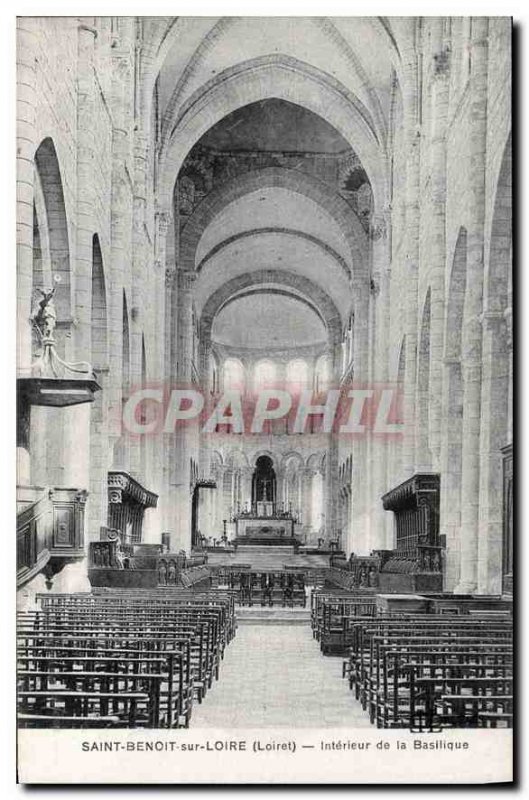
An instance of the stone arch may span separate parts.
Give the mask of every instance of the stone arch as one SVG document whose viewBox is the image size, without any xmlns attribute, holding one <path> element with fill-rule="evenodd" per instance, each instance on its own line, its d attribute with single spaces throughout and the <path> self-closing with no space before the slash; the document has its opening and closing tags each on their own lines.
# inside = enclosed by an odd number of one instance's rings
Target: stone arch
<svg viewBox="0 0 529 800">
<path fill-rule="evenodd" d="M 221 452 L 217 450 L 213 450 L 211 453 L 211 465 L 213 469 L 215 468 L 222 467 L 225 463 Z"/>
<path fill-rule="evenodd" d="M 225 461 L 225 465 L 230 468 L 235 469 L 244 469 L 249 467 L 250 465 L 247 455 L 240 449 L 236 448 L 237 449 L 232 449 L 226 454 Z"/>
<path fill-rule="evenodd" d="M 278 456 L 268 449 L 264 448 L 258 450 L 249 457 L 249 463 L 253 470 L 255 468 L 257 461 L 261 456 L 266 456 L 270 458 L 276 471 L 279 467 L 279 463 Z"/>
<path fill-rule="evenodd" d="M 104 464 L 108 462 L 108 398 L 107 394 L 109 358 L 108 341 L 107 299 L 103 259 L 98 235 L 94 234 L 92 240 L 91 310 L 91 361 L 96 372 L 101 373 L 98 378 L 103 390 L 96 394 L 90 413 L 90 455 L 91 463 Z M 101 524 L 105 524 L 107 516 L 107 476 L 104 470 L 92 470 L 90 476 L 90 485 L 89 524 L 90 530 L 96 537 Z"/>
<path fill-rule="evenodd" d="M 324 208 L 336 221 L 342 231 L 350 250 L 353 267 L 351 274 L 366 277 L 368 264 L 368 242 L 366 233 L 355 213 L 342 197 L 316 178 L 295 170 L 278 167 L 268 167 L 238 176 L 209 193 L 197 207 L 183 228 L 180 243 L 180 267 L 187 270 L 195 270 L 195 255 L 202 234 L 218 213 L 230 203 L 257 190 L 271 187 L 285 189 L 303 195 Z"/>
<path fill-rule="evenodd" d="M 210 296 L 203 307 L 200 323 L 202 341 L 207 341 L 211 339 L 211 331 L 214 318 L 231 296 L 242 289 L 255 285 L 274 283 L 291 287 L 310 297 L 312 301 L 316 303 L 327 329 L 330 344 L 334 345 L 340 342 L 341 332 L 341 321 L 339 312 L 331 298 L 319 287 L 307 278 L 281 270 L 261 270 L 251 273 L 247 273 L 230 280 Z"/>
<path fill-rule="evenodd" d="M 31 316 L 35 313 L 43 292 L 55 287 L 54 301 L 57 323 L 54 334 L 57 347 L 62 357 L 66 356 L 66 333 L 72 321 L 72 294 L 69 238 L 62 180 L 57 153 L 52 139 L 48 137 L 42 140 L 35 151 L 33 177 L 33 243 L 31 285 L 29 300 L 32 305 Z M 64 416 L 61 409 L 41 407 L 33 407 L 27 435 L 29 480 L 36 485 L 60 485 L 62 481 L 62 466 L 64 457 L 65 437 Z M 41 339 L 33 328 L 30 334 L 33 350 L 40 349 Z"/>
<path fill-rule="evenodd" d="M 92 244 L 92 288 L 91 321 L 92 363 L 95 369 L 106 369 L 108 365 L 108 340 L 107 317 L 107 303 L 106 286 L 102 254 L 98 235 L 94 233 Z"/>
<path fill-rule="evenodd" d="M 368 75 L 355 49 L 349 43 L 348 39 L 342 35 L 334 23 L 332 18 L 326 17 L 310 17 L 309 20 L 317 27 L 330 42 L 333 48 L 338 48 L 348 61 L 361 86 L 367 89 L 373 117 L 373 128 L 378 130 L 382 137 L 385 132 L 385 120 L 381 104 L 374 88 L 370 83 Z M 220 17 L 202 39 L 184 68 L 177 82 L 167 108 L 167 127 L 170 127 L 171 121 L 175 117 L 178 103 L 188 81 L 218 39 L 225 34 L 237 19 L 233 17 Z M 394 40 L 385 38 L 392 61 L 395 55 L 393 48 Z M 378 28 L 373 17 L 373 32 L 378 35 Z M 167 55 L 167 44 L 163 49 Z M 398 67 L 400 59 L 396 59 Z M 173 37 L 165 36 L 166 40 Z"/>
<path fill-rule="evenodd" d="M 290 463 L 294 462 L 299 469 L 305 466 L 303 456 L 299 452 L 294 450 L 291 450 L 283 454 L 281 461 L 281 468 L 286 469 Z"/>
<path fill-rule="evenodd" d="M 350 280 L 352 276 L 351 271 L 345 259 L 333 248 L 322 240 L 303 231 L 296 230 L 282 227 L 264 227 L 247 230 L 229 237 L 216 245 L 204 256 L 196 267 L 196 271 L 198 274 L 210 259 L 227 247 L 238 242 L 243 239 L 273 233 L 303 239 L 315 245 L 336 261 L 342 270 Z"/>
<path fill-rule="evenodd" d="M 229 113 L 247 104 L 271 97 L 294 102 L 323 117 L 341 133 L 343 137 L 353 145 L 369 178 L 374 197 L 375 208 L 383 209 L 386 197 L 385 152 L 378 139 L 369 113 L 353 94 L 331 76 L 297 59 L 281 54 L 274 54 L 253 59 L 224 70 L 205 84 L 184 103 L 165 143 L 161 168 L 160 203 L 163 208 L 169 208 L 177 175 L 185 157 L 192 147 L 209 128 Z"/>
<path fill-rule="evenodd" d="M 154 84 L 170 51 L 178 42 L 181 27 L 185 25 L 189 18 L 175 17 L 154 17 L 144 21 L 145 31 L 142 53 L 142 74 L 144 87 L 143 91 L 144 97 L 151 98 Z M 175 91 L 180 92 L 180 87 L 201 63 L 203 55 L 208 53 L 217 39 L 228 30 L 236 18 L 230 17 L 211 18 L 211 28 L 201 39 L 179 78 Z M 348 39 L 339 33 L 331 18 L 322 17 L 309 18 L 326 36 L 334 47 L 338 46 L 347 56 L 362 85 L 369 85 L 369 78 L 360 56 L 350 44 Z M 369 20 L 375 36 L 379 38 L 381 46 L 386 47 L 391 62 L 398 73 L 401 69 L 401 57 L 398 45 L 389 20 L 383 17 L 373 17 Z M 370 98 L 374 108 L 374 116 L 383 128 L 383 121 L 379 121 L 379 104 L 374 96 L 374 90 L 369 88 Z"/>
<path fill-rule="evenodd" d="M 42 192 L 46 214 L 51 274 L 59 279 L 54 298 L 58 322 L 72 321 L 72 294 L 69 238 L 62 179 L 56 150 L 52 139 L 48 136 L 40 144 L 35 153 L 34 159 L 35 167 Z"/>
<path fill-rule="evenodd" d="M 154 86 L 159 75 L 162 70 L 166 59 L 173 47 L 177 46 L 181 36 L 185 34 L 185 27 L 190 17 L 159 17 L 143 18 L 145 29 L 142 45 L 142 54 L 141 61 L 143 106 L 150 114 L 150 107 Z M 201 39 L 201 43 L 206 42 L 212 37 L 208 34 Z M 213 18 L 212 30 L 217 26 Z"/>
<path fill-rule="evenodd" d="M 324 469 L 324 453 L 312 453 L 307 459 L 307 467 L 316 471 Z"/>
<path fill-rule="evenodd" d="M 34 176 L 33 230 L 33 259 L 32 286 L 33 290 L 50 288 L 52 284 L 52 277 L 48 222 L 45 199 L 39 172 L 35 169 Z"/>
</svg>

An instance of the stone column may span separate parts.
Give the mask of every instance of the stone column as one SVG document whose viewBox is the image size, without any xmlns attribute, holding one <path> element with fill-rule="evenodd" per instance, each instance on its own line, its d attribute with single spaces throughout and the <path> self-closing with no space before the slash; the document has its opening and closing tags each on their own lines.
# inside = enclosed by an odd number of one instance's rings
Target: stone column
<svg viewBox="0 0 529 800">
<path fill-rule="evenodd" d="M 96 155 L 94 121 L 95 87 L 94 59 L 97 30 L 81 19 L 78 28 L 77 100 L 77 188 L 75 270 L 73 275 L 74 295 L 74 319 L 73 338 L 75 350 L 75 361 L 92 361 L 91 343 L 92 278 L 93 260 L 93 236 L 96 229 L 95 216 L 94 167 Z M 63 409 L 63 449 L 62 456 L 64 485 L 88 490 L 91 484 L 90 477 L 90 418 L 92 409 L 89 403 Z M 61 580 L 55 581 L 54 590 L 61 591 L 66 586 L 80 590 L 88 584 L 86 561 L 81 564 L 68 565 L 61 573 Z M 85 545 L 94 537 L 87 524 L 92 517 L 91 503 L 89 496 L 85 517 Z M 101 471 L 103 465 L 97 464 L 91 469 Z"/>
<path fill-rule="evenodd" d="M 33 208 L 34 186 L 34 156 L 36 145 L 35 117 L 36 101 L 36 56 L 38 45 L 37 19 L 29 17 L 17 17 L 17 156 L 16 233 L 17 285 L 17 375 L 30 376 L 32 357 L 31 309 L 33 276 Z M 30 409 L 26 422 L 21 428 L 25 434 L 17 438 L 17 483 L 29 485 L 31 481 L 29 445 Z"/>
<path fill-rule="evenodd" d="M 178 427 L 174 436 L 174 500 L 176 512 L 174 519 L 176 540 L 181 548 L 189 550 L 190 546 L 191 527 L 190 467 L 190 460 L 198 432 L 195 427 L 189 423 Z M 174 295 L 176 302 L 177 345 L 176 352 L 178 360 L 176 366 L 176 383 L 189 386 L 192 378 L 192 287 L 195 274 L 176 270 L 176 291 Z"/>
<path fill-rule="evenodd" d="M 404 434 L 402 448 L 402 471 L 408 478 L 413 474 L 415 466 L 415 433 L 416 413 L 415 400 L 417 369 L 417 321 L 420 221 L 419 193 L 420 137 L 417 90 L 418 60 L 416 42 L 403 53 L 404 76 L 403 98 L 406 156 L 406 180 L 404 258 L 403 278 L 405 282 L 406 306 L 405 334 L 406 338 L 406 360 L 404 382 Z M 409 22 L 416 27 L 417 19 Z M 413 40 L 418 32 L 414 31 Z"/>
<path fill-rule="evenodd" d="M 372 272 L 371 295 L 374 307 L 375 327 L 372 366 L 372 381 L 374 388 L 388 383 L 388 337 L 390 313 L 389 303 L 390 295 L 390 284 L 389 221 L 387 212 L 373 218 L 371 225 L 372 259 Z M 382 435 L 373 435 L 373 431 L 366 431 L 368 441 L 370 473 L 368 489 L 368 506 L 370 513 L 369 537 L 366 550 L 379 549 L 385 547 L 387 514 L 382 507 L 381 498 L 387 489 L 387 471 L 390 447 L 390 442 Z"/>
<path fill-rule="evenodd" d="M 215 517 L 214 528 L 211 534 L 216 538 L 220 538 L 223 530 L 223 519 L 227 518 L 225 511 L 224 490 L 226 467 L 221 465 L 218 472 L 215 508 Z"/>
<path fill-rule="evenodd" d="M 467 261 L 467 272 L 462 339 L 463 408 L 462 479 L 461 483 L 462 503 L 461 528 L 461 572 L 460 583 L 456 590 L 461 593 L 473 593 L 477 588 L 478 533 L 479 521 L 479 478 L 482 359 L 482 332 L 480 316 L 482 311 L 484 264 L 485 160 L 486 146 L 488 22 L 488 18 L 473 18 L 471 50 L 472 68 L 470 79 L 470 89 L 472 101 L 470 116 L 469 153 L 469 167 L 468 171 L 470 191 Z"/>
<path fill-rule="evenodd" d="M 286 478 L 285 473 L 283 469 L 275 465 L 276 485 L 276 502 L 280 503 L 285 501 L 285 490 Z M 252 497 L 251 492 L 252 485 L 252 481 L 250 479 L 250 498 Z M 253 478 L 254 469 L 250 467 L 251 471 L 251 477 Z"/>
<path fill-rule="evenodd" d="M 94 59 L 97 30 L 81 20 L 78 29 L 77 113 L 77 197 L 75 279 L 75 334 L 76 356 L 78 360 L 91 361 L 91 312 L 93 237 L 96 229 L 95 213 L 94 170 L 96 150 L 94 118 L 95 114 L 95 82 Z"/>
<path fill-rule="evenodd" d="M 155 215 L 155 251 L 153 283 L 155 308 L 152 323 L 153 334 L 151 338 L 152 347 L 149 383 L 166 390 L 165 356 L 166 342 L 165 334 L 166 316 L 171 308 L 166 302 L 166 241 L 171 217 L 168 213 L 159 211 Z M 166 456 L 165 447 L 165 435 L 160 431 L 157 435 L 148 437 L 149 456 L 148 461 L 149 467 L 146 478 L 149 482 L 149 488 L 159 495 L 158 507 L 150 512 L 150 533 L 154 541 L 160 541 L 161 531 L 166 529 L 164 522 L 166 514 L 165 506 L 168 500 L 165 465 Z"/>
<path fill-rule="evenodd" d="M 126 24 L 127 17 L 120 20 L 120 35 L 112 54 L 112 101 L 113 119 L 112 142 L 111 237 L 111 271 L 112 279 L 108 287 L 109 307 L 108 319 L 110 380 L 109 393 L 109 437 L 114 446 L 121 437 L 119 463 L 114 462 L 113 466 L 129 469 L 128 442 L 122 429 L 122 409 L 123 399 L 129 388 L 123 385 L 124 377 L 122 371 L 123 349 L 123 289 L 131 283 L 131 257 L 132 201 L 133 185 L 128 177 L 131 167 L 132 98 L 133 47 L 132 32 Z"/>
<path fill-rule="evenodd" d="M 481 410 L 481 437 L 479 524 L 478 547 L 478 592 L 485 594 L 502 594 L 503 515 L 503 460 L 501 448 L 508 444 L 508 427 L 506 423 L 509 413 L 509 334 L 503 313 L 499 311 L 487 311 L 483 316 L 483 364 Z"/>
<path fill-rule="evenodd" d="M 463 435 L 462 415 L 449 414 L 451 403 L 450 388 L 453 392 L 461 376 L 461 356 L 449 355 L 444 358 L 443 363 L 444 374 L 443 383 L 443 418 L 449 421 L 450 429 L 445 431 L 441 445 L 441 481 L 440 504 L 440 533 L 445 536 L 446 545 L 444 590 L 453 592 L 460 579 L 460 537 L 461 515 L 461 478 L 460 445 Z"/>
<path fill-rule="evenodd" d="M 431 47 L 433 54 L 431 86 L 432 132 L 429 150 L 431 161 L 430 177 L 431 195 L 431 213 L 428 238 L 429 248 L 431 299 L 430 340 L 429 414 L 428 442 L 432 460 L 431 468 L 435 471 L 440 471 L 442 415 L 443 348 L 444 334 L 446 239 L 446 128 L 448 111 L 450 52 L 445 30 L 446 20 L 441 17 L 432 17 L 430 21 L 431 37 Z"/>
<path fill-rule="evenodd" d="M 136 122 L 137 129 L 134 136 L 134 184 L 132 246 L 132 274 L 130 320 L 129 324 L 130 338 L 130 367 L 132 388 L 139 387 L 142 382 L 142 335 L 149 342 L 149 316 L 147 310 L 152 301 L 150 293 L 152 278 L 152 262 L 149 255 L 145 232 L 147 221 L 147 177 L 149 141 L 147 131 L 142 127 L 145 123 L 140 114 Z M 141 450 L 139 437 L 130 438 L 130 472 L 145 485 L 147 477 L 142 474 Z"/>
<path fill-rule="evenodd" d="M 190 382 L 192 378 L 192 339 L 193 335 L 192 324 L 192 289 L 196 274 L 182 270 L 177 270 L 176 276 L 177 284 L 177 350 L 178 356 L 177 377 L 180 382 Z"/>
<path fill-rule="evenodd" d="M 312 485 L 312 478 L 315 470 L 305 467 L 301 473 L 301 499 L 302 530 L 307 540 L 310 535 L 312 511 L 311 505 Z"/>
<path fill-rule="evenodd" d="M 242 497 L 243 505 L 247 503 L 250 508 L 252 498 L 252 486 L 253 470 L 250 468 L 245 468 L 242 472 Z"/>
<path fill-rule="evenodd" d="M 325 527 L 325 535 L 328 542 L 333 538 L 337 528 L 338 492 L 339 487 L 338 482 L 339 459 L 337 434 L 330 434 L 326 462 L 324 487 Z"/>
<path fill-rule="evenodd" d="M 17 217 L 17 369 L 19 374 L 29 375 L 32 359 L 31 309 L 33 272 L 33 211 L 34 179 L 34 157 L 36 145 L 35 117 L 36 101 L 36 72 L 35 68 L 39 41 L 37 29 L 38 20 L 30 17 L 17 17 L 17 24 Z"/>
<path fill-rule="evenodd" d="M 174 265 L 168 264 L 165 273 L 166 306 L 165 327 L 165 374 L 169 390 L 175 389 L 176 383 L 176 290 L 176 270 Z M 177 516 L 175 491 L 176 475 L 176 462 L 175 433 L 164 433 L 164 477 L 165 497 L 163 502 L 164 518 L 164 529 L 173 533 Z"/>
</svg>

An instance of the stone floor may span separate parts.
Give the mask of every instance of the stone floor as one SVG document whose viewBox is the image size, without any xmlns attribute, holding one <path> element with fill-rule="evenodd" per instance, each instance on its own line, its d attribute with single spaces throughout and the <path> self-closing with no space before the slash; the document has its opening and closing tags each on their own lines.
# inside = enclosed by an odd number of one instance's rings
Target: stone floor
<svg viewBox="0 0 529 800">
<path fill-rule="evenodd" d="M 310 625 L 254 625 L 240 626 L 234 639 L 226 650 L 219 679 L 208 692 L 202 704 L 194 706 L 191 724 L 192 728 L 303 727 L 371 727 L 367 716 L 341 676 L 342 658 L 321 656 L 318 643 L 313 639 Z"/>
</svg>

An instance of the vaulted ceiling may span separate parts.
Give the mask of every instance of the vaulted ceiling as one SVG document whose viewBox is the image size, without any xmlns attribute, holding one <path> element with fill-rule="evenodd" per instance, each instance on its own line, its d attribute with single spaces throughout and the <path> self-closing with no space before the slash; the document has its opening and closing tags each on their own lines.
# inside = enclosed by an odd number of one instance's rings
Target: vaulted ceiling
<svg viewBox="0 0 529 800">
<path fill-rule="evenodd" d="M 175 257 L 178 267 L 197 272 L 193 290 L 197 315 L 216 309 L 212 331 L 217 340 L 229 345 L 270 347 L 296 341 L 313 344 L 325 338 L 323 319 L 345 324 L 352 310 L 355 288 L 369 280 L 368 233 L 374 209 L 387 201 L 387 139 L 390 122 L 392 87 L 402 75 L 401 53 L 410 38 L 409 24 L 398 19 L 372 18 L 151 18 L 145 22 L 152 32 L 153 60 L 159 121 L 159 166 L 161 199 L 173 185 Z M 233 296 L 225 297 L 228 285 Z"/>
</svg>

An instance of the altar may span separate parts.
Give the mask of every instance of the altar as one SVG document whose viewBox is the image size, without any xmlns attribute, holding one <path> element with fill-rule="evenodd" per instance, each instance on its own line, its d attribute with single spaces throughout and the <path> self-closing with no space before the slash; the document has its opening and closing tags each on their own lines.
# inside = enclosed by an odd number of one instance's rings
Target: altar
<svg viewBox="0 0 529 800">
<path fill-rule="evenodd" d="M 290 512 L 276 508 L 276 504 L 270 501 L 261 501 L 252 505 L 251 509 L 243 510 L 234 515 L 236 538 L 237 543 L 253 544 L 288 545 L 295 543 L 294 532 L 295 516 Z"/>
</svg>

